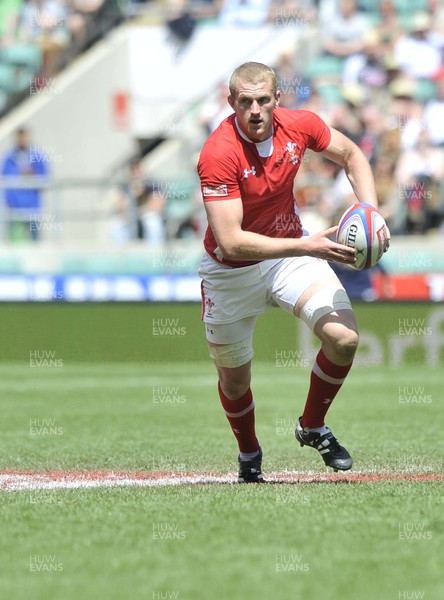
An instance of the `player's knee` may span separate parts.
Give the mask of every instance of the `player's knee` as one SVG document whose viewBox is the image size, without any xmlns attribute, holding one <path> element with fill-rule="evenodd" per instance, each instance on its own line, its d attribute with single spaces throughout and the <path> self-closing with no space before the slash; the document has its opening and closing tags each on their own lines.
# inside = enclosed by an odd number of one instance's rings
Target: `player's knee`
<svg viewBox="0 0 444 600">
<path fill-rule="evenodd" d="M 223 393 L 231 400 L 236 400 L 242 397 L 248 390 L 250 386 L 250 377 L 249 373 L 231 373 L 226 371 L 233 371 L 235 370 L 218 369 L 219 379 Z"/>
<path fill-rule="evenodd" d="M 358 346 L 359 340 L 359 336 L 357 332 L 352 329 L 347 328 L 343 327 L 338 333 L 337 337 L 333 340 L 333 344 L 334 350 L 342 359 L 348 359 L 352 361 L 355 355 Z"/>
<path fill-rule="evenodd" d="M 249 362 L 237 368 L 230 368 L 217 366 L 220 385 L 225 396 L 232 400 L 236 400 L 242 397 L 249 390 L 251 379 L 251 362 Z"/>
</svg>

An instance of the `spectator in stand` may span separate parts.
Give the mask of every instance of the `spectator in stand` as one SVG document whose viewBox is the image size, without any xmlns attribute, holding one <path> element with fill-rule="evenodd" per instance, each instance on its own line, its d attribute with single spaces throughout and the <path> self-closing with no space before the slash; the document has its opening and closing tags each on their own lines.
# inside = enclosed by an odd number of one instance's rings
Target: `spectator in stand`
<svg viewBox="0 0 444 600">
<path fill-rule="evenodd" d="M 444 36 L 444 8 L 442 0 L 428 0 L 428 13 L 429 13 L 434 27 L 434 31 L 440 33 Z"/>
<path fill-rule="evenodd" d="M 401 69 L 394 56 L 393 53 L 389 53 L 384 56 L 383 61 L 384 66 L 386 74 L 386 83 L 389 88 L 391 83 L 402 75 Z"/>
<path fill-rule="evenodd" d="M 305 78 L 295 70 L 293 62 L 295 53 L 294 49 L 287 49 L 281 53 L 275 70 L 277 81 L 277 86 L 281 93 L 279 105 L 282 107 L 292 109 L 299 109 L 304 102 L 309 98 L 311 91 L 310 81 Z"/>
<path fill-rule="evenodd" d="M 9 46 L 15 42 L 19 20 L 22 8 L 23 0 L 8 0 L 5 2 L 1 1 L 0 6 L 0 48 Z"/>
<path fill-rule="evenodd" d="M 277 86 L 281 93 L 280 102 L 280 106 L 291 109 L 297 108 L 298 101 L 297 97 L 296 88 L 298 81 L 293 63 L 294 53 L 293 49 L 282 52 L 279 56 L 278 63 L 274 69 L 276 74 Z"/>
<path fill-rule="evenodd" d="M 394 126 L 389 130 L 387 123 L 384 130 L 379 137 L 375 163 L 373 168 L 379 203 L 380 211 L 386 220 L 390 230 L 399 233 L 402 231 L 403 223 L 403 218 L 399 207 L 400 199 L 399 188 L 396 181 L 395 172 L 399 160 L 400 152 L 400 131 L 399 126 Z"/>
<path fill-rule="evenodd" d="M 413 78 L 420 78 L 431 79 L 437 72 L 441 64 L 441 57 L 440 52 L 431 38 L 431 20 L 430 15 L 424 12 L 417 12 L 413 17 L 411 30 L 408 35 L 402 36 L 396 43 L 394 47 L 394 56 L 404 74 Z"/>
<path fill-rule="evenodd" d="M 114 200 L 111 222 L 112 236 L 115 242 L 121 243 L 126 241 L 132 236 L 152 244 L 159 244 L 165 241 L 165 229 L 164 214 L 166 206 L 166 196 L 160 184 L 149 180 L 143 171 L 141 160 L 137 158 L 132 161 L 129 166 L 128 184 L 124 186 L 118 191 L 117 196 Z"/>
<path fill-rule="evenodd" d="M 384 118 L 373 104 L 368 103 L 362 107 L 359 113 L 360 123 L 361 121 L 361 132 L 358 145 L 365 155 L 372 166 L 374 166 L 377 154 L 378 141 L 384 129 Z"/>
<path fill-rule="evenodd" d="M 344 102 L 335 105 L 330 112 L 329 125 L 333 127 L 351 139 L 357 144 L 359 144 L 362 126 L 358 116 L 358 109 L 361 104 L 355 104 L 351 101 L 356 99 L 349 95 L 350 89 L 345 89 L 343 94 Z"/>
<path fill-rule="evenodd" d="M 203 104 L 199 117 L 199 124 L 204 128 L 206 136 L 213 132 L 226 117 L 234 112 L 226 100 L 229 95 L 229 88 L 227 83 L 223 80 L 218 87 L 216 97 Z"/>
<path fill-rule="evenodd" d="M 192 37 L 196 27 L 196 18 L 192 13 L 190 3 L 188 0 L 168 0 L 167 5 L 166 19 L 165 23 L 171 36 L 169 41 L 176 47 L 176 51 L 179 55 Z"/>
<path fill-rule="evenodd" d="M 375 183 L 378 196 L 379 205 L 379 209 L 391 231 L 394 230 L 398 234 L 402 226 L 402 222 L 399 218 L 399 190 L 396 184 L 395 173 L 396 164 L 388 155 L 378 155 L 373 166 L 373 171 L 375 178 Z"/>
<path fill-rule="evenodd" d="M 329 124 L 330 114 L 330 108 L 328 100 L 323 96 L 320 93 L 316 85 L 315 86 L 312 81 L 310 84 L 310 91 L 309 95 L 307 99 L 301 103 L 299 108 L 303 110 L 308 110 L 317 114 L 324 120 Z"/>
<path fill-rule="evenodd" d="M 188 0 L 188 5 L 191 15 L 198 21 L 203 21 L 210 20 L 213 22 L 217 17 L 220 11 L 221 6 L 223 0 Z"/>
<path fill-rule="evenodd" d="M 430 42 L 437 50 L 440 56 L 442 66 L 444 66 L 444 8 L 442 0 L 429 0 L 428 5 L 428 12 L 431 24 L 430 27 L 429 38 Z"/>
<path fill-rule="evenodd" d="M 387 79 L 387 75 L 383 59 L 383 49 L 380 37 L 377 30 L 373 29 L 366 32 L 363 39 L 363 47 L 361 52 L 350 55 L 345 61 L 343 73 L 343 84 L 354 84 L 358 83 L 363 85 L 370 89 L 374 88 L 378 89 L 386 85 Z"/>
<path fill-rule="evenodd" d="M 112 243 L 118 245 L 122 245 L 131 241 L 135 236 L 134 231 L 134 227 L 132 219 L 132 209 L 129 197 L 120 190 L 112 190 L 110 199 L 111 201 L 111 212 L 109 225 L 110 229 L 110 238 Z"/>
<path fill-rule="evenodd" d="M 401 135 L 400 139 L 401 149 L 405 150 L 413 148 L 417 142 L 419 134 L 423 128 L 423 105 L 415 98 L 416 82 L 410 78 L 402 76 L 392 81 L 389 87 L 390 92 L 392 96 L 392 100 L 389 106 L 389 116 L 390 126 L 394 125 L 399 128 Z"/>
<path fill-rule="evenodd" d="M 405 33 L 398 16 L 394 2 L 390 0 L 381 0 L 379 7 L 380 19 L 377 25 L 377 30 L 380 36 L 381 50 L 384 57 L 387 53 L 391 53 L 395 44 L 400 37 Z"/>
<path fill-rule="evenodd" d="M 406 225 L 407 233 L 423 233 L 433 229 L 438 229 L 443 219 L 443 208 L 440 193 L 440 183 L 444 176 L 444 151 L 431 145 L 426 131 L 422 131 L 414 148 L 403 152 L 397 165 L 396 176 L 399 186 L 401 198 L 404 202 L 407 214 Z"/>
<path fill-rule="evenodd" d="M 138 199 L 139 207 L 140 220 L 142 227 L 142 239 L 147 242 L 153 244 L 160 244 L 164 242 L 166 237 L 165 226 L 165 219 L 164 215 L 166 207 L 166 196 L 162 189 L 157 184 L 152 183 L 150 189 L 147 185 L 145 189 L 145 193 L 142 197 Z"/>
<path fill-rule="evenodd" d="M 75 52 L 83 46 L 87 37 L 88 28 L 90 27 L 95 16 L 107 0 L 64 0 L 67 8 L 66 24 L 72 38 L 73 52 Z"/>
<path fill-rule="evenodd" d="M 41 191 L 39 187 L 13 187 L 4 189 L 4 196 L 7 212 L 7 218 L 9 231 L 8 235 L 9 239 L 19 238 L 35 241 L 39 239 L 39 220 L 42 204 Z M 16 132 L 14 148 L 4 157 L 2 168 L 2 177 L 23 178 L 23 183 L 28 178 L 35 176 L 47 176 L 49 172 L 47 156 L 37 147 L 31 147 L 28 129 L 21 128 Z"/>
<path fill-rule="evenodd" d="M 301 27 L 305 28 L 312 24 L 316 24 L 317 18 L 317 8 L 318 0 L 272 0 L 269 18 L 270 23 L 278 27 Z"/>
<path fill-rule="evenodd" d="M 325 23 L 322 29 L 323 49 L 325 54 L 336 56 L 341 58 L 354 53 L 358 53 L 362 51 L 364 46 L 363 42 L 366 31 L 370 28 L 370 24 L 365 14 L 358 11 L 356 0 L 340 0 L 339 13 L 330 21 Z"/>
<path fill-rule="evenodd" d="M 326 25 L 331 22 L 334 17 L 338 14 L 339 10 L 339 4 L 340 0 L 316 0 L 318 5 L 317 16 L 319 24 L 322 28 Z"/>
<path fill-rule="evenodd" d="M 58 60 L 63 51 L 70 45 L 71 37 L 67 24 L 68 10 L 59 0 L 28 0 L 24 6 L 21 15 L 19 26 L 19 38 L 25 43 L 36 44 L 40 46 L 43 56 L 43 61 L 42 72 L 38 75 L 42 78 L 50 77 L 56 73 L 58 69 Z"/>
<path fill-rule="evenodd" d="M 323 169 L 324 159 L 314 152 L 308 151 L 304 159 L 298 172 L 298 177 L 294 192 L 296 203 L 300 210 L 300 215 L 304 223 L 304 227 L 308 230 L 320 230 L 330 228 L 331 204 L 331 199 L 327 193 L 331 180 L 326 174 Z"/>
<path fill-rule="evenodd" d="M 99 10 L 104 4 L 107 0 L 65 0 L 65 4 L 73 11 L 81 13 L 87 15 L 92 15 L 98 12 Z"/>
<path fill-rule="evenodd" d="M 218 17 L 218 21 L 221 26 L 228 27 L 232 26 L 247 27 L 255 27 L 263 25 L 267 22 L 270 12 L 271 0 L 223 0 Z"/>
<path fill-rule="evenodd" d="M 436 97 L 428 101 L 425 106 L 424 113 L 424 125 L 427 131 L 431 145 L 444 147 L 444 68 L 437 80 L 437 92 Z"/>
</svg>

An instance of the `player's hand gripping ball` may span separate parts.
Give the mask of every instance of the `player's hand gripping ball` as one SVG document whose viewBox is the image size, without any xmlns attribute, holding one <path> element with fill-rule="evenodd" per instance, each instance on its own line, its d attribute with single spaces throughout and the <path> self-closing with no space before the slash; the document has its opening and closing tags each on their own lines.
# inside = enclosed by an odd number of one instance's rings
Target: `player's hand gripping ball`
<svg viewBox="0 0 444 600">
<path fill-rule="evenodd" d="M 356 270 L 361 270 L 368 269 L 375 265 L 380 259 L 388 247 L 389 235 L 385 221 L 378 209 L 371 205 L 366 203 L 356 203 L 347 210 L 341 217 L 336 235 L 336 242 L 356 249 L 356 263 L 348 266 Z"/>
</svg>

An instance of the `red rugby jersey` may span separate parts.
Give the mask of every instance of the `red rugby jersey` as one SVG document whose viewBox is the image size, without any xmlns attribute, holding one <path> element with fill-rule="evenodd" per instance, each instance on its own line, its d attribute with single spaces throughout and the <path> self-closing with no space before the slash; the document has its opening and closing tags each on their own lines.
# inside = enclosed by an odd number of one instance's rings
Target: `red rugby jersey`
<svg viewBox="0 0 444 600">
<path fill-rule="evenodd" d="M 323 120 L 314 113 L 304 110 L 292 110 L 276 106 L 273 117 L 272 153 L 264 158 L 260 154 L 269 152 L 271 140 L 259 143 L 252 142 L 243 138 L 236 124 L 234 114 L 225 119 L 210 136 L 202 148 L 198 164 L 198 173 L 200 178 L 203 201 L 208 202 L 241 198 L 243 206 L 242 229 L 275 238 L 300 238 L 303 232 L 293 193 L 294 178 L 302 161 L 306 147 L 320 153 L 328 147 L 331 137 L 330 130 Z M 230 261 L 223 258 L 220 253 L 215 254 L 217 244 L 210 226 L 208 226 L 204 241 L 205 250 L 217 261 L 227 265 L 240 266 L 256 263 L 261 261 Z"/>
</svg>

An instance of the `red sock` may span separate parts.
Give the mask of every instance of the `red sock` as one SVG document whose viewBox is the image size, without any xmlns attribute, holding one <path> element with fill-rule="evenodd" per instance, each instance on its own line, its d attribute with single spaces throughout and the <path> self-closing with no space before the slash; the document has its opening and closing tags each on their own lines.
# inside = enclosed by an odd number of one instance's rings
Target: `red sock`
<svg viewBox="0 0 444 600">
<path fill-rule="evenodd" d="M 221 402 L 232 430 L 238 442 L 240 452 L 249 453 L 259 451 L 260 447 L 255 432 L 255 428 L 254 401 L 250 387 L 245 394 L 237 400 L 231 400 L 224 395 L 219 382 L 218 385 L 218 390 Z"/>
<path fill-rule="evenodd" d="M 342 366 L 336 365 L 329 360 L 321 349 L 316 357 L 311 374 L 310 386 L 304 410 L 301 421 L 302 427 L 313 428 L 318 428 L 324 426 L 324 418 L 333 400 L 340 389 L 352 365 Z"/>
</svg>

